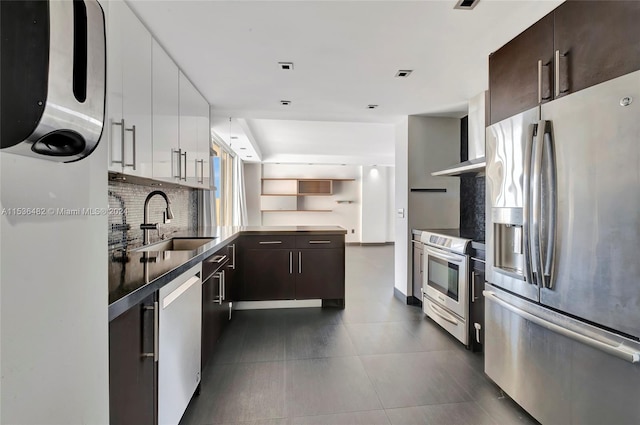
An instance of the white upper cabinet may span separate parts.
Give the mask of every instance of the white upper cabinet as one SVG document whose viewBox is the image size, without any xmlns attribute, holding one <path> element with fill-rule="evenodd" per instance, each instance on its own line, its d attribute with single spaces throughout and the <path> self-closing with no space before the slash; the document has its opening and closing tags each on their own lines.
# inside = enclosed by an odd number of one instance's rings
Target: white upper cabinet
<svg viewBox="0 0 640 425">
<path fill-rule="evenodd" d="M 209 106 L 207 102 L 185 75 L 181 72 L 179 77 L 180 109 L 180 150 L 179 154 L 180 174 L 183 181 L 192 186 L 209 187 L 208 171 L 209 163 L 208 153 L 209 127 Z M 206 148 L 206 155 L 202 154 Z"/>
<path fill-rule="evenodd" d="M 209 112 L 209 104 L 203 97 L 199 110 L 199 114 L 197 117 L 197 152 L 196 156 L 200 167 L 196 172 L 197 181 L 203 188 L 210 188 L 210 157 L 211 135 Z"/>
<path fill-rule="evenodd" d="M 108 117 L 110 149 L 109 170 L 137 176 L 152 177 L 152 36 L 127 5 L 121 1 L 111 1 L 109 5 L 107 58 L 108 68 Z"/>
<path fill-rule="evenodd" d="M 153 75 L 153 179 L 177 181 L 178 172 L 179 126 L 179 70 L 177 66 L 160 45 L 154 39 L 152 53 Z"/>
</svg>

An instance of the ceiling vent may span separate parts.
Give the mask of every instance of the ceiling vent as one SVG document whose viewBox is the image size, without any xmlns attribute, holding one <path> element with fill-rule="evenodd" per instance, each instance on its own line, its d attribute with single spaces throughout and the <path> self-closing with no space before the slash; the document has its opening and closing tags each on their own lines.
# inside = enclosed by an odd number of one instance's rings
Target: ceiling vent
<svg viewBox="0 0 640 425">
<path fill-rule="evenodd" d="M 289 106 L 291 103 L 291 101 L 287 100 L 280 100 L 280 104 L 283 106 Z"/>
<path fill-rule="evenodd" d="M 278 62 L 279 67 L 283 70 L 292 70 L 294 69 L 294 65 L 293 62 Z"/>
<path fill-rule="evenodd" d="M 412 72 L 414 70 L 399 70 L 395 75 L 395 77 L 401 78 L 405 78 L 409 76 Z"/>
<path fill-rule="evenodd" d="M 371 104 L 367 105 L 367 108 L 370 109 L 374 109 L 378 108 L 379 105 Z"/>
<path fill-rule="evenodd" d="M 236 140 L 239 138 L 236 136 L 231 136 L 230 139 L 232 140 Z"/>
<path fill-rule="evenodd" d="M 459 0 L 455 6 L 454 5 L 454 9 L 470 10 L 474 8 L 479 2 L 479 0 Z"/>
</svg>

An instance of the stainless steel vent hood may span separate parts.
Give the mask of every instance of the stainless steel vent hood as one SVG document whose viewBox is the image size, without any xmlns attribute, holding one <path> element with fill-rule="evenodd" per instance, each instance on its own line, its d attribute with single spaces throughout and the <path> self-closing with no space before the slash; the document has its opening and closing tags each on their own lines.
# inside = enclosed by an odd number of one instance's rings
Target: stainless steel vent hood
<svg viewBox="0 0 640 425">
<path fill-rule="evenodd" d="M 488 92 L 484 91 L 469 100 L 469 107 L 468 120 L 469 124 L 468 147 L 468 160 L 457 164 L 452 165 L 443 170 L 432 172 L 431 176 L 459 176 L 465 174 L 484 172 L 485 166 L 485 138 L 486 116 L 486 107 Z"/>
</svg>

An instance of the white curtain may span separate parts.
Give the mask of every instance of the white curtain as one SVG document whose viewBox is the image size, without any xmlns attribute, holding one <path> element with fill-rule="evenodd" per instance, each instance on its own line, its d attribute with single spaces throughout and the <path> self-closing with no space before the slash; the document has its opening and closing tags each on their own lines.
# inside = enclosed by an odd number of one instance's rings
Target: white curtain
<svg viewBox="0 0 640 425">
<path fill-rule="evenodd" d="M 215 202 L 215 191 L 213 188 L 210 190 L 198 190 L 199 200 L 198 198 L 200 210 L 198 216 L 199 228 L 216 226 L 217 220 L 215 216 L 216 215 Z M 210 157 L 210 176 L 213 186 L 214 166 L 214 158 Z"/>
<path fill-rule="evenodd" d="M 245 185 L 243 161 L 236 155 L 234 159 L 233 176 L 233 193 L 232 208 L 233 226 L 243 226 L 247 225 L 248 220 Z"/>
</svg>

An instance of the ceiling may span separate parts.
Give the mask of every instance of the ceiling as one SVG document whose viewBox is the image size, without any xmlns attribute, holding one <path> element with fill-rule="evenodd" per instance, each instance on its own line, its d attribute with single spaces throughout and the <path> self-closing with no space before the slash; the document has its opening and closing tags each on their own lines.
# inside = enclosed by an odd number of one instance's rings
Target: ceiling
<svg viewBox="0 0 640 425">
<path fill-rule="evenodd" d="M 466 108 L 467 99 L 488 88 L 487 56 L 557 6 L 562 1 L 483 0 L 471 11 L 453 9 L 456 0 L 402 1 L 249 1 L 128 0 L 132 8 L 212 105 L 214 130 L 230 145 L 248 144 L 250 153 L 238 151 L 239 155 L 252 155 L 249 159 L 276 162 L 371 163 L 394 157 L 393 125 L 406 115 L 462 116 Z M 400 68 L 414 70 L 408 78 L 393 77 Z M 294 70 L 282 71 L 277 62 L 294 62 Z M 280 106 L 280 100 L 291 100 L 290 106 Z M 366 109 L 369 104 L 380 105 L 375 109 Z M 239 139 L 228 139 L 234 132 Z"/>
</svg>

